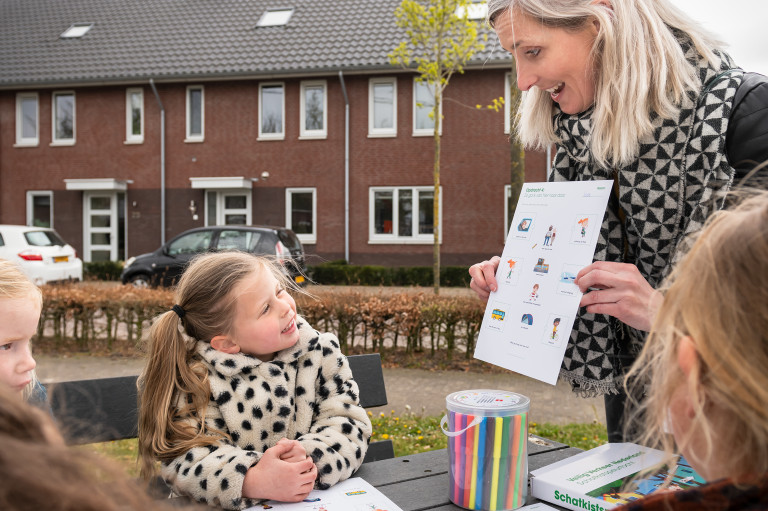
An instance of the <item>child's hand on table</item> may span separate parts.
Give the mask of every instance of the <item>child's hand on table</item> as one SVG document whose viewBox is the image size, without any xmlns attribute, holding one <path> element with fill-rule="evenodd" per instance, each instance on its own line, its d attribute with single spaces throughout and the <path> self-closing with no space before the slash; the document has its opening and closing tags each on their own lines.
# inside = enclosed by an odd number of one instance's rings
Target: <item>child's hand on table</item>
<svg viewBox="0 0 768 511">
<path fill-rule="evenodd" d="M 317 476 L 317 470 L 311 457 L 306 456 L 303 447 L 299 446 L 304 454 L 304 460 L 299 460 L 296 451 L 296 441 L 282 440 L 277 445 L 265 451 L 260 461 L 246 472 L 243 484 L 243 497 L 259 499 L 267 499 L 288 502 L 298 502 L 307 497 L 312 490 Z M 282 457 L 296 458 L 296 461 L 285 461 Z"/>
</svg>

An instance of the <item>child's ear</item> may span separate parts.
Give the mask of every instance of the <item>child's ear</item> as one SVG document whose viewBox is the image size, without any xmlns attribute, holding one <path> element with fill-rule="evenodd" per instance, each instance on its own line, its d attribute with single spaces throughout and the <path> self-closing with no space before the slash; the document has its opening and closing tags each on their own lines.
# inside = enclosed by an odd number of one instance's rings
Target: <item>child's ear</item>
<svg viewBox="0 0 768 511">
<path fill-rule="evenodd" d="M 685 336 L 680 341 L 677 352 L 677 362 L 681 370 L 687 379 L 689 378 L 694 370 L 698 369 L 699 362 L 699 358 L 693 339 L 689 336 Z"/>
<path fill-rule="evenodd" d="M 214 349 L 223 353 L 230 354 L 235 354 L 240 352 L 240 348 L 229 336 L 223 335 L 217 335 L 211 339 L 210 344 Z"/>
</svg>

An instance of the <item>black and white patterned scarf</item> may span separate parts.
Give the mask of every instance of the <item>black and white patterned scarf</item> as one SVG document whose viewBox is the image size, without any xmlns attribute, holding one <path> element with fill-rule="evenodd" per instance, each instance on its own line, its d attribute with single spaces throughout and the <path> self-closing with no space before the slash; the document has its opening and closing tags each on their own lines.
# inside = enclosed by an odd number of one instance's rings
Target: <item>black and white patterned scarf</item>
<svg viewBox="0 0 768 511">
<path fill-rule="evenodd" d="M 705 219 L 716 209 L 722 208 L 722 199 L 731 186 L 734 173 L 726 159 L 725 136 L 734 95 L 743 77 L 741 70 L 735 67 L 728 55 L 719 52 L 720 66 L 708 66 L 690 44 L 681 43 L 687 59 L 699 68 L 702 90 L 688 95 L 676 119 L 663 119 L 653 115 L 653 136 L 641 141 L 638 159 L 628 166 L 612 169 L 601 168 L 592 161 L 589 145 L 592 109 L 578 115 L 568 115 L 558 111 L 554 118 L 555 130 L 560 140 L 549 181 L 567 181 L 617 179 L 618 193 L 614 190 L 601 229 L 594 260 L 634 263 L 652 287 L 658 287 L 672 264 L 676 249 L 685 236 L 700 229 Z M 571 383 L 578 394 L 589 396 L 616 393 L 620 387 L 626 365 L 640 349 L 646 335 L 606 315 L 588 314 L 582 308 L 575 322 L 559 377 Z"/>
</svg>

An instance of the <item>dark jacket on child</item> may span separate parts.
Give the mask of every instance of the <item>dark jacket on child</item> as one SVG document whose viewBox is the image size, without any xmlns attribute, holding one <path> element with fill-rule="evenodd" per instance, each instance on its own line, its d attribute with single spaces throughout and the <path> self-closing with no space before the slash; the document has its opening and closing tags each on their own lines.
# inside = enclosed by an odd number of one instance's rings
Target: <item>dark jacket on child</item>
<svg viewBox="0 0 768 511">
<path fill-rule="evenodd" d="M 253 356 L 241 353 L 230 355 L 214 350 L 209 343 L 197 341 L 197 356 L 208 370 L 211 394 L 205 417 L 208 428 L 228 434 L 232 440 L 223 437 L 215 446 L 194 448 L 162 467 L 162 476 L 177 494 L 188 496 L 200 502 L 229 509 L 240 509 L 256 505 L 259 501 L 242 497 L 242 487 L 246 471 L 258 462 L 264 452 L 283 438 L 299 440 L 319 470 L 316 487 L 323 489 L 347 478 L 362 464 L 372 430 L 367 412 L 359 406 L 358 389 L 346 357 L 341 353 L 337 339 L 333 334 L 317 332 L 301 318 L 296 317 L 300 338 L 296 345 L 279 352 L 271 362 L 264 362 Z M 179 396 L 180 403 L 185 401 L 187 396 Z"/>
</svg>

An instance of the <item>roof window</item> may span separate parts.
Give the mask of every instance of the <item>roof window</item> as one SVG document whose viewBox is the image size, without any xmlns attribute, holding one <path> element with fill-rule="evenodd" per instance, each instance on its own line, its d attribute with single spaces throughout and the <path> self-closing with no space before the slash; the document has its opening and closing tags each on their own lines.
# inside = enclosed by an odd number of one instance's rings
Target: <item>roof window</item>
<svg viewBox="0 0 768 511">
<path fill-rule="evenodd" d="M 291 17 L 293 12 L 293 8 L 286 8 L 284 9 L 273 9 L 265 11 L 257 23 L 257 27 L 276 26 L 282 26 L 287 24 Z"/>
<path fill-rule="evenodd" d="M 467 18 L 471 20 L 482 20 L 486 18 L 487 12 L 488 7 L 486 2 L 476 2 L 471 3 L 467 5 L 466 10 Z M 460 6 L 461 7 L 457 7 L 455 14 L 459 17 L 463 17 L 465 12 L 465 8 Z"/>
<path fill-rule="evenodd" d="M 62 38 L 79 38 L 83 36 L 93 27 L 94 23 L 74 23 L 66 30 L 59 36 Z"/>
</svg>

